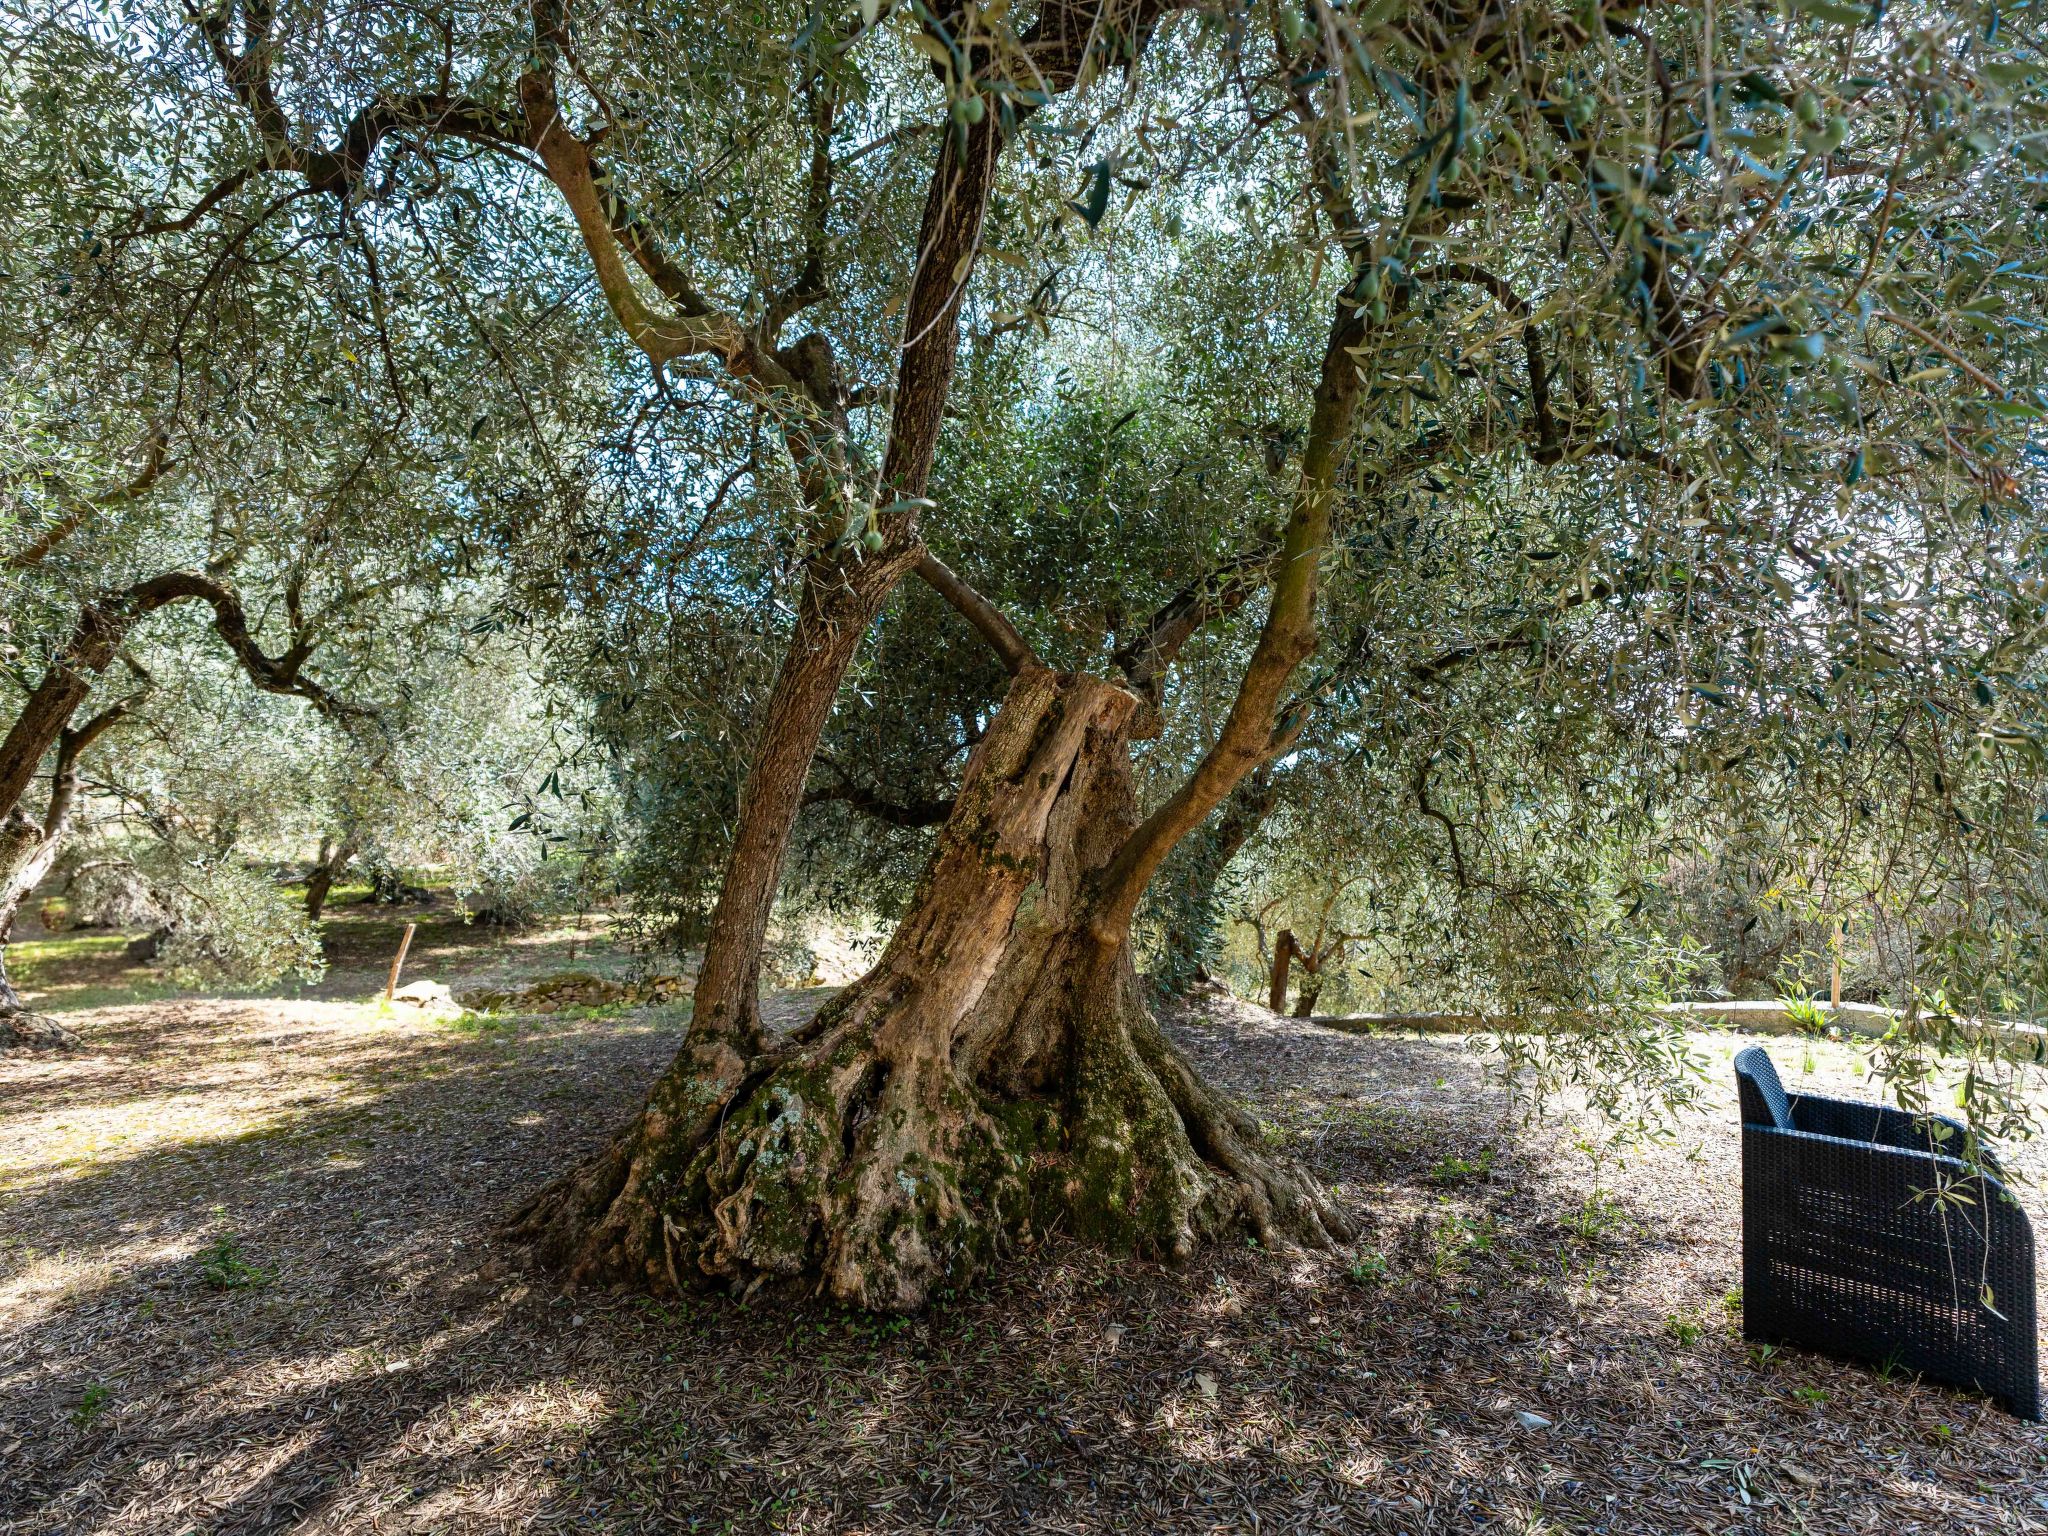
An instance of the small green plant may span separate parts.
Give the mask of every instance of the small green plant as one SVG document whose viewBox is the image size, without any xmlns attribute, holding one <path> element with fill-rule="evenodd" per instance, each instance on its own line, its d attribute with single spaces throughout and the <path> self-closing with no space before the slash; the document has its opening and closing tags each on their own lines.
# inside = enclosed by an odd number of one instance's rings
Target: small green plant
<svg viewBox="0 0 2048 1536">
<path fill-rule="evenodd" d="M 1754 1366 L 1760 1369 L 1766 1366 L 1779 1352 L 1778 1346 L 1766 1343 L 1753 1345 L 1750 1351 L 1750 1358 Z"/>
<path fill-rule="evenodd" d="M 1490 1224 L 1454 1211 L 1432 1226 L 1433 1247 L 1428 1259 L 1432 1278 L 1442 1280 L 1463 1271 L 1472 1255 L 1491 1253 L 1495 1235 Z"/>
<path fill-rule="evenodd" d="M 216 1290 L 232 1290 L 258 1288 L 271 1283 L 272 1274 L 244 1257 L 235 1238 L 230 1234 L 223 1234 L 199 1254 L 202 1278 L 207 1286 Z"/>
<path fill-rule="evenodd" d="M 1740 1315 L 1743 1307 L 1743 1295 L 1742 1288 L 1738 1286 L 1725 1293 L 1722 1299 L 1722 1308 L 1731 1319 Z"/>
<path fill-rule="evenodd" d="M 1615 1197 L 1606 1191 L 1595 1189 L 1565 1223 L 1566 1229 L 1581 1240 L 1591 1242 L 1600 1241 L 1625 1226 L 1627 1218 L 1625 1209 Z"/>
<path fill-rule="evenodd" d="M 1665 1322 L 1667 1330 L 1681 1347 L 1690 1347 L 1698 1341 L 1703 1331 L 1702 1325 L 1697 1319 L 1676 1313 L 1666 1315 Z"/>
<path fill-rule="evenodd" d="M 1376 1251 L 1355 1257 L 1348 1269 L 1348 1274 L 1353 1283 L 1363 1286 L 1379 1285 L 1385 1282 L 1389 1274 L 1388 1262 L 1383 1252 Z"/>
<path fill-rule="evenodd" d="M 1788 997 L 1781 999 L 1781 1005 L 1789 1023 L 1804 1035 L 1812 1036 L 1825 1034 L 1828 1024 L 1828 1018 L 1821 1006 L 1807 999 Z"/>
<path fill-rule="evenodd" d="M 85 1388 L 71 1416 L 74 1425 L 82 1429 L 87 1427 L 111 1407 L 111 1389 L 103 1383 L 92 1383 Z"/>
<path fill-rule="evenodd" d="M 1802 1401 L 1814 1406 L 1819 1406 L 1827 1401 L 1828 1395 L 1824 1390 L 1809 1386 L 1794 1388 L 1792 1395 Z"/>
<path fill-rule="evenodd" d="M 1481 1148 L 1476 1158 L 1471 1160 L 1448 1153 L 1434 1164 L 1429 1176 L 1436 1184 L 1455 1185 L 1481 1180 L 1491 1175 L 1495 1159 L 1495 1150 L 1490 1144 Z"/>
</svg>

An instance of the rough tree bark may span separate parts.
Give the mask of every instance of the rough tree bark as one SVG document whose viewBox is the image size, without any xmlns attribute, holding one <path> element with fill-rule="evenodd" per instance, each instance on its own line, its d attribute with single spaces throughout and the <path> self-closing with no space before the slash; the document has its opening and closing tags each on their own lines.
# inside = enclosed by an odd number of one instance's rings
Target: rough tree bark
<svg viewBox="0 0 2048 1536">
<path fill-rule="evenodd" d="M 631 1134 L 528 1205 L 513 1234 L 576 1278 L 673 1288 L 715 1281 L 745 1292 L 772 1281 L 797 1282 L 870 1309 L 912 1310 L 1026 1230 L 1052 1222 L 1123 1251 L 1185 1258 L 1202 1239 L 1243 1231 L 1271 1244 L 1326 1244 L 1349 1233 L 1346 1220 L 1310 1177 L 1266 1151 L 1246 1114 L 1204 1084 L 1146 1011 L 1123 928 L 1101 923 L 1102 874 L 1138 825 L 1128 746 L 1136 696 L 1115 682 L 1028 666 L 1017 677 L 987 736 L 977 746 L 917 898 L 877 965 L 796 1036 L 754 1057 L 736 1090 L 707 1106 L 707 1086 L 684 1056 L 661 1080 Z"/>
<path fill-rule="evenodd" d="M 975 750 L 916 896 L 879 962 L 793 1039 L 760 1048 L 715 1073 L 688 1047 L 657 1083 L 640 1117 L 600 1155 L 541 1192 L 514 1217 L 508 1235 L 572 1279 L 675 1288 L 715 1282 L 745 1293 L 774 1282 L 812 1287 L 843 1301 L 881 1310 L 914 1310 L 1020 1233 L 1050 1220 L 1123 1251 L 1184 1258 L 1203 1239 L 1242 1231 L 1270 1244 L 1326 1245 L 1349 1234 L 1348 1221 L 1306 1172 L 1266 1151 L 1246 1114 L 1204 1084 L 1146 1011 L 1130 955 L 1131 921 L 1145 886 L 1174 845 L 1292 735 L 1275 719 L 1288 678 L 1313 647 L 1316 573 L 1356 402 L 1357 321 L 1342 309 L 1329 337 L 1301 482 L 1272 570 L 1272 602 L 1235 703 L 1202 765 L 1150 817 L 1139 818 L 1128 749 L 1135 731 L 1156 728 L 1154 691 L 1134 684 L 1177 644 L 1163 639 L 1117 681 L 1021 663 L 1003 705 Z"/>
</svg>

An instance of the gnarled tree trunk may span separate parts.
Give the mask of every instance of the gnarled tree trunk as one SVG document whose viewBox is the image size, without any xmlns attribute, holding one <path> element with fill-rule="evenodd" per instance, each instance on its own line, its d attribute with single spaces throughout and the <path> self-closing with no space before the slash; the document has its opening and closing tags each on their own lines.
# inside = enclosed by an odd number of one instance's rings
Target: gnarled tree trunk
<svg viewBox="0 0 2048 1536">
<path fill-rule="evenodd" d="M 1179 1258 L 1204 1237 L 1242 1231 L 1270 1244 L 1323 1244 L 1348 1234 L 1348 1222 L 1304 1171 L 1266 1152 L 1250 1118 L 1206 1086 L 1146 1013 L 1129 952 L 1130 924 L 1146 887 L 1172 849 L 1290 737 L 1276 721 L 1281 692 L 1315 642 L 1316 567 L 1328 539 L 1335 477 L 1353 426 L 1360 320 L 1341 307 L 1331 327 L 1294 506 L 1277 549 L 1268 613 L 1229 715 L 1195 772 L 1141 822 L 1133 788 L 1128 744 L 1146 695 L 1119 682 L 1047 670 L 1018 646 L 1011 692 L 975 751 L 914 900 L 878 964 L 793 1039 L 760 1049 L 721 1021 L 700 1020 L 636 1122 L 601 1155 L 540 1193 L 513 1221 L 510 1235 L 572 1278 L 680 1287 L 709 1280 L 747 1292 L 772 1282 L 803 1285 L 869 1308 L 907 1311 L 968 1276 L 1005 1238 L 1052 1219 L 1120 1250 Z M 748 882 L 771 879 L 780 859 L 744 870 Z"/>
<path fill-rule="evenodd" d="M 973 759 L 915 899 L 879 963 L 795 1036 L 754 1058 L 731 1090 L 711 1097 L 686 1053 L 657 1085 L 641 1118 L 605 1154 L 537 1196 L 515 1222 L 514 1235 L 576 1278 L 678 1288 L 713 1283 L 744 1291 L 781 1281 L 874 1309 L 904 1311 L 965 1280 L 991 1251 L 1031 1228 L 1054 1223 L 1123 1251 L 1184 1258 L 1202 1238 L 1242 1232 L 1271 1244 L 1324 1244 L 1349 1232 L 1345 1219 L 1307 1174 L 1267 1152 L 1247 1115 L 1203 1084 L 1146 1011 L 1130 955 L 1126 917 L 1104 910 L 1097 881 L 1137 824 L 1127 739 L 1135 696 L 1115 683 L 1032 666 L 1023 670 Z"/>
</svg>

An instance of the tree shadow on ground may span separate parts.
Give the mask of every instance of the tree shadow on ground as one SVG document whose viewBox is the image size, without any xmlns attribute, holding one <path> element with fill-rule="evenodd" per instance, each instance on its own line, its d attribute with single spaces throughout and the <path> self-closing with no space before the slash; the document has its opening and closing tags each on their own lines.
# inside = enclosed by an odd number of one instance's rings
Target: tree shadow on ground
<svg viewBox="0 0 2048 1536">
<path fill-rule="evenodd" d="M 509 1205 L 588 1148 L 628 1112 L 674 1046 L 674 1028 L 635 1015 L 475 1032 L 415 1027 L 359 1036 L 334 1023 L 291 1027 L 229 1011 L 119 1026 L 100 1040 L 111 1103 L 151 1113 L 146 1081 L 255 1128 L 94 1155 L 16 1185 L 0 1213 L 12 1273 L 0 1351 L 0 1523 L 17 1532 L 656 1530 L 825 1531 L 1335 1531 L 1861 1529 L 1880 1513 L 1894 1530 L 2015 1529 L 2046 1514 L 2043 1437 L 1971 1401 L 1814 1360 L 1749 1357 L 1726 1311 L 1729 1131 L 1671 1176 L 1601 1191 L 1548 1141 L 1514 1131 L 1468 1053 L 1449 1040 L 1364 1040 L 1290 1022 L 1207 1015 L 1180 1029 L 1187 1047 L 1342 1193 L 1366 1229 L 1355 1250 L 1319 1257 L 1212 1249 L 1181 1270 L 1111 1259 L 1054 1235 L 920 1319 L 871 1319 L 810 1306 L 574 1295 L 505 1268 L 490 1232 Z M 252 1274 L 208 1277 L 206 1257 L 223 1236 Z"/>
</svg>

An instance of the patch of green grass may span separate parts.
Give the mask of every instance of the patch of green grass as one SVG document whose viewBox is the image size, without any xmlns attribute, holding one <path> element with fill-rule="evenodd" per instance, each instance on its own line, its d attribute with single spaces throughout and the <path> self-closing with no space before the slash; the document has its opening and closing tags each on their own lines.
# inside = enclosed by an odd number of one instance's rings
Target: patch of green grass
<svg viewBox="0 0 2048 1536">
<path fill-rule="evenodd" d="M 1495 1149 L 1489 1144 L 1482 1147 L 1475 1159 L 1469 1160 L 1455 1154 L 1445 1154 L 1432 1168 L 1429 1176 L 1435 1183 L 1453 1186 L 1485 1179 L 1491 1175 L 1496 1156 Z"/>
<path fill-rule="evenodd" d="M 1678 1313 L 1670 1313 L 1665 1318 L 1666 1330 L 1681 1347 L 1690 1347 L 1698 1341 L 1703 1332 L 1703 1326 L 1697 1319 Z"/>
<path fill-rule="evenodd" d="M 95 1382 L 85 1387 L 71 1415 L 73 1425 L 82 1429 L 87 1427 L 111 1407 L 111 1389 L 104 1384 Z"/>
<path fill-rule="evenodd" d="M 118 955 L 129 941 L 129 937 L 118 932 L 94 931 L 40 940 L 18 941 L 7 947 L 7 964 L 19 983 L 43 985 L 49 979 L 45 974 L 48 969 L 98 957 Z"/>
<path fill-rule="evenodd" d="M 203 1280 L 208 1287 L 217 1290 L 234 1290 L 260 1288 L 269 1284 L 274 1277 L 272 1273 L 249 1261 L 242 1253 L 238 1243 L 232 1234 L 223 1234 L 198 1255 Z"/>
<path fill-rule="evenodd" d="M 16 941 L 8 946 L 9 962 L 31 965 L 47 960 L 63 960 L 121 951 L 129 941 L 128 935 L 112 930 L 88 930 L 51 938 Z"/>
<path fill-rule="evenodd" d="M 151 978 L 131 983 L 73 987 L 37 998 L 32 1005 L 36 1011 L 53 1015 L 161 1001 L 190 994 L 170 983 Z"/>
<path fill-rule="evenodd" d="M 537 1029 L 543 1020 L 538 1016 L 495 1010 L 465 1010 L 458 1014 L 434 1016 L 428 1020 L 456 1034 L 479 1038 L 492 1038 L 516 1036 Z"/>
</svg>

